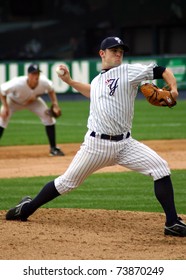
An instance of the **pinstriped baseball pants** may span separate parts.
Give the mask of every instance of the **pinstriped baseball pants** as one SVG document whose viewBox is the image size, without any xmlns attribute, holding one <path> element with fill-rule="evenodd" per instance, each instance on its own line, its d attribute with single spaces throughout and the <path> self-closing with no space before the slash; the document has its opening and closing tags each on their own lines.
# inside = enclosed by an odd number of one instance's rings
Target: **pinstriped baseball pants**
<svg viewBox="0 0 186 280">
<path fill-rule="evenodd" d="M 68 168 L 64 174 L 55 179 L 54 183 L 57 190 L 60 194 L 67 192 L 79 186 L 86 178 L 97 170 L 107 166 L 111 166 L 117 164 L 125 167 L 129 169 L 143 174 L 152 177 L 154 181 L 162 178 L 166 176 L 170 175 L 170 170 L 166 161 L 160 157 L 157 153 L 147 146 L 131 137 L 122 140 L 117 142 L 108 140 L 101 139 L 98 137 L 94 137 L 96 138 L 90 136 L 91 131 L 87 131 L 84 141 Z"/>
</svg>

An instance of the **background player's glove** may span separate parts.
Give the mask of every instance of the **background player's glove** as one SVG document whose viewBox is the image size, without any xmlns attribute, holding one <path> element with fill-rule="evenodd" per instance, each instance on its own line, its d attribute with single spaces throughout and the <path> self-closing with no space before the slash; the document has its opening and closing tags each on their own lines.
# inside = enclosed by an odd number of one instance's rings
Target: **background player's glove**
<svg viewBox="0 0 186 280">
<path fill-rule="evenodd" d="M 144 83 L 140 88 L 140 90 L 146 98 L 148 102 L 155 106 L 167 106 L 170 108 L 176 105 L 177 104 L 173 97 L 172 96 L 171 91 L 165 87 L 163 88 L 162 89 L 153 84 L 149 83 Z"/>
<path fill-rule="evenodd" d="M 51 105 L 50 109 L 47 110 L 46 113 L 47 114 L 51 116 L 52 117 L 57 118 L 61 116 L 61 110 L 58 105 Z"/>
</svg>

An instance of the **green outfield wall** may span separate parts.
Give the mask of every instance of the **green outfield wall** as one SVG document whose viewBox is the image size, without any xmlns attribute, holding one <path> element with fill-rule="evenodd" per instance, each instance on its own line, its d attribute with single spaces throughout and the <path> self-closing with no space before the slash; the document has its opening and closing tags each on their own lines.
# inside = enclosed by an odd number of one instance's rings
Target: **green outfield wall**
<svg viewBox="0 0 186 280">
<path fill-rule="evenodd" d="M 63 61 L 58 60 L 42 61 L 22 61 L 18 62 L 14 61 L 2 62 L 0 64 L 0 84 L 14 77 L 27 74 L 27 68 L 30 63 L 35 62 L 39 64 L 42 71 L 47 77 L 53 81 L 56 93 L 64 93 L 73 92 L 74 90 L 60 80 L 57 75 L 55 71 L 56 66 L 60 64 L 66 64 L 70 70 L 73 79 L 88 83 L 98 74 L 101 68 L 101 64 L 100 59 L 88 59 L 86 60 L 67 60 Z M 186 56 L 178 56 L 180 57 L 172 56 L 162 57 L 128 57 L 124 58 L 124 63 L 137 63 L 148 64 L 154 62 L 159 65 L 171 68 L 173 71 L 177 80 L 179 90 L 186 90 Z M 159 80 L 157 82 L 158 87 L 164 85 L 163 81 Z"/>
</svg>

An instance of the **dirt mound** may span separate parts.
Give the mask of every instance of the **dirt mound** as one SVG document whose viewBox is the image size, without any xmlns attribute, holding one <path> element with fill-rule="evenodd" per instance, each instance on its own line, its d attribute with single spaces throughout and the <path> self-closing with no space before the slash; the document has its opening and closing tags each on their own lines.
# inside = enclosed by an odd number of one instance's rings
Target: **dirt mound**
<svg viewBox="0 0 186 280">
<path fill-rule="evenodd" d="M 56 209 L 39 209 L 27 222 L 9 221 L 5 220 L 5 211 L 0 211 L 0 218 L 1 222 L 0 233 L 0 259 L 10 260 L 17 259 L 57 259 L 71 260 L 74 259 L 105 259 L 122 260 L 126 259 L 130 260 L 141 259 L 185 259 L 185 252 L 186 238 L 167 237 L 163 236 L 164 214 L 156 213 L 147 213 L 110 210 Z M 65 157 L 48 157 L 48 145 L 30 146 L 0 147 L 0 164 L 1 168 L 0 173 L 0 178 L 24 177 L 54 175 L 58 175 L 64 172 L 80 146 L 79 144 L 64 144 L 60 146 L 65 153 Z M 186 140 L 172 140 L 168 141 L 142 141 L 146 144 L 158 152 L 162 157 L 168 161 L 169 165 L 173 169 L 186 169 Z M 129 171 L 119 166 L 103 168 L 100 172 L 112 172 Z M 186 215 L 181 216 L 186 220 Z"/>
<path fill-rule="evenodd" d="M 116 260 L 129 259 L 185 259 L 185 253 L 186 239 L 163 236 L 164 215 L 157 213 L 149 213 L 108 210 L 59 209 L 39 209 L 27 222 L 7 221 L 2 217 L 0 230 L 1 236 L 0 249 L 1 259 L 47 259 L 66 260 L 81 259 L 83 260 L 90 259 L 94 260 L 99 259 L 111 259 Z M 1 211 L 1 216 L 5 212 Z"/>
</svg>

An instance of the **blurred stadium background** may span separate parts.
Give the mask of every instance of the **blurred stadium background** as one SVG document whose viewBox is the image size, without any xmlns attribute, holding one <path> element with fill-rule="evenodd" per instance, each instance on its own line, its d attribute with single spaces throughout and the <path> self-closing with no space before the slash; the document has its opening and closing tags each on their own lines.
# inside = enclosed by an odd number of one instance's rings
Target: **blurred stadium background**
<svg viewBox="0 0 186 280">
<path fill-rule="evenodd" d="M 0 33 L 1 37 L 0 50 L 0 60 L 48 59 L 61 59 L 90 58 L 97 57 L 98 44 L 103 37 L 117 34 L 126 40 L 130 47 L 130 56 L 153 55 L 179 55 L 186 54 L 186 0 L 158 0 L 154 1 L 146 0 L 117 0 L 113 1 L 109 0 L 48 0 L 33 0 L 28 2 L 24 0 L 0 0 Z"/>
</svg>

